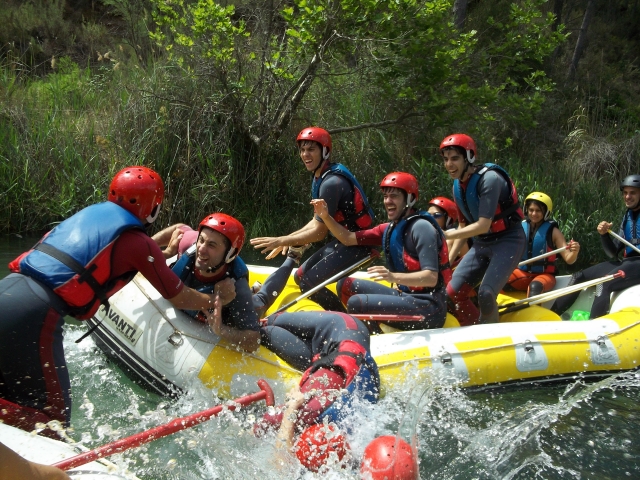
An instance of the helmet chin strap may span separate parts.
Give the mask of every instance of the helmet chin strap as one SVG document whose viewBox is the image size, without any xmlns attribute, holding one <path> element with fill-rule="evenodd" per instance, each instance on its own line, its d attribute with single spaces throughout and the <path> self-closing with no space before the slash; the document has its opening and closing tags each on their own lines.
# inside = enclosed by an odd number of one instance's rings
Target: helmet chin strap
<svg viewBox="0 0 640 480">
<path fill-rule="evenodd" d="M 312 175 L 312 177 L 315 177 L 316 173 L 318 170 L 319 169 L 324 166 L 324 165 L 328 160 L 328 155 L 325 159 L 323 155 L 323 157 L 317 167 L 313 170 Z"/>
<path fill-rule="evenodd" d="M 220 268 L 224 265 L 229 263 L 238 255 L 233 252 L 235 252 L 235 248 L 231 247 L 225 252 L 225 254 L 222 261 L 217 265 L 213 267 L 208 267 L 205 272 L 210 273 L 214 272 Z"/>
</svg>

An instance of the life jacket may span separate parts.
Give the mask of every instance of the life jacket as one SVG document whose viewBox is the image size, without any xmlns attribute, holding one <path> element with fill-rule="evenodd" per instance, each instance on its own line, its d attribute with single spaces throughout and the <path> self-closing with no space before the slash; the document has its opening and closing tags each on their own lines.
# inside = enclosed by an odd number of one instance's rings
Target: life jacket
<svg viewBox="0 0 640 480">
<path fill-rule="evenodd" d="M 397 222 L 389 224 L 385 229 L 383 236 L 383 243 L 385 254 L 389 268 L 392 272 L 405 273 L 417 271 L 421 270 L 419 259 L 410 255 L 405 248 L 405 233 L 406 229 L 410 223 L 420 218 L 427 220 L 436 230 L 440 244 L 438 253 L 439 263 L 439 272 L 437 285 L 433 287 L 415 287 L 402 285 L 398 285 L 398 288 L 407 293 L 417 293 L 432 292 L 440 289 L 451 281 L 452 272 L 450 267 L 448 249 L 446 239 L 442 230 L 433 216 L 425 211 L 420 211 L 412 215 Z"/>
<path fill-rule="evenodd" d="M 369 205 L 365 192 L 355 177 L 346 167 L 341 164 L 330 163 L 320 177 L 314 177 L 312 183 L 312 199 L 318 199 L 322 181 L 330 174 L 340 175 L 347 179 L 353 187 L 354 205 L 350 211 L 337 211 L 333 218 L 340 224 L 349 229 L 349 224 L 355 224 L 358 228 L 362 230 L 370 228 L 373 224 L 375 216 L 373 210 Z"/>
<path fill-rule="evenodd" d="M 554 246 L 552 237 L 553 231 L 557 226 L 556 221 L 543 221 L 531 239 L 530 234 L 530 222 L 523 219 L 522 224 L 527 240 L 527 249 L 523 253 L 521 261 L 524 261 L 538 256 L 550 251 L 554 250 Z M 555 274 L 557 270 L 556 265 L 557 255 L 552 255 L 541 260 L 530 264 L 519 266 L 521 270 L 534 273 L 546 273 Z"/>
<path fill-rule="evenodd" d="M 13 272 L 32 277 L 50 288 L 70 306 L 68 314 L 78 319 L 91 318 L 101 304 L 108 306 L 108 297 L 132 279 L 136 272 L 130 272 L 118 278 L 110 279 L 112 267 L 112 252 L 115 242 L 124 231 L 132 229 L 145 230 L 142 221 L 121 207 L 111 202 L 105 202 L 87 207 L 65 220 L 48 233 L 30 250 L 21 255 L 9 264 L 9 269 Z"/>
<path fill-rule="evenodd" d="M 458 179 L 454 180 L 453 193 L 456 204 L 465 218 L 467 223 L 473 223 L 479 221 L 479 195 L 477 190 L 479 181 L 487 171 L 495 171 L 503 177 L 509 186 L 510 190 L 510 195 L 508 201 L 499 201 L 488 233 L 478 236 L 481 238 L 493 234 L 505 231 L 513 225 L 522 221 L 524 216 L 519 203 L 516 189 L 508 173 L 500 166 L 492 163 L 489 163 L 479 166 L 479 170 L 470 175 L 466 188 L 463 189 L 462 184 Z"/>
<path fill-rule="evenodd" d="M 305 371 L 300 382 L 301 387 L 313 373 L 321 368 L 339 368 L 344 373 L 346 380 L 342 396 L 337 398 L 324 409 L 317 418 L 317 423 L 322 423 L 325 418 L 333 422 L 340 422 L 352 409 L 350 408 L 356 395 L 372 403 L 376 403 L 378 399 L 380 390 L 380 378 L 377 364 L 368 351 L 352 340 L 344 340 L 340 344 L 326 345 L 324 352 L 315 356 L 311 366 Z"/>
<path fill-rule="evenodd" d="M 195 274 L 194 269 L 195 261 L 196 245 L 195 243 L 185 251 L 171 268 L 186 286 L 196 290 L 199 292 L 208 294 L 213 293 L 216 283 L 226 278 L 232 278 L 236 280 L 244 277 L 248 278 L 249 271 L 244 261 L 238 256 L 229 264 L 227 264 L 225 274 L 211 282 L 204 282 L 198 279 Z M 201 314 L 199 310 L 182 310 L 197 320 L 205 322 L 206 320 Z"/>
<path fill-rule="evenodd" d="M 638 225 L 638 219 L 640 214 L 637 214 L 634 219 L 633 211 L 627 209 L 622 222 L 622 229 L 625 240 L 637 247 L 640 243 L 640 225 Z M 635 250 L 628 246 L 626 246 L 624 250 L 624 257 L 636 256 L 640 255 Z"/>
</svg>

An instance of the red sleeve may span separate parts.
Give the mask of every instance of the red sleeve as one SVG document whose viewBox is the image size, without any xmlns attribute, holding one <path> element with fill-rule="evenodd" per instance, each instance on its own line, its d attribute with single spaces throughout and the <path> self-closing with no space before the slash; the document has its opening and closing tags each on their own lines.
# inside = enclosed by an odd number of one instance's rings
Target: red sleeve
<svg viewBox="0 0 640 480">
<path fill-rule="evenodd" d="M 163 253 L 155 242 L 144 232 L 137 230 L 130 230 L 123 233 L 115 242 L 112 254 L 112 279 L 133 271 L 140 272 L 164 298 L 170 299 L 180 293 L 184 285 L 177 275 L 167 266 Z"/>
<path fill-rule="evenodd" d="M 385 230 L 389 223 L 385 223 L 377 226 L 373 228 L 367 230 L 363 230 L 355 232 L 358 245 L 382 246 L 383 234 Z"/>
</svg>

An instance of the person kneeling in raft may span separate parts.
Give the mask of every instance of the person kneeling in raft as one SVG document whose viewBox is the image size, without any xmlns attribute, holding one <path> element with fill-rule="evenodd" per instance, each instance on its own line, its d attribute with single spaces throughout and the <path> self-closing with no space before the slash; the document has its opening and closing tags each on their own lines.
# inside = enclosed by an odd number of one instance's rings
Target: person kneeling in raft
<svg viewBox="0 0 640 480">
<path fill-rule="evenodd" d="M 321 218 L 334 236 L 345 245 L 367 245 L 384 247 L 387 267 L 375 266 L 367 268 L 373 280 L 382 280 L 397 284 L 397 290 L 375 282 L 348 277 L 337 282 L 337 290 L 349 313 L 357 314 L 378 314 L 421 315 L 425 319 L 421 321 L 393 322 L 393 327 L 403 330 L 437 328 L 444 326 L 447 310 L 445 287 L 451 277 L 447 244 L 444 234 L 437 222 L 429 213 L 413 208 L 419 197 L 418 180 L 410 173 L 394 172 L 384 177 L 380 184 L 383 193 L 388 222 L 367 230 L 352 232 L 343 227 L 330 216 L 325 203 L 322 199 L 312 200 L 315 214 Z"/>
<path fill-rule="evenodd" d="M 577 259 L 581 244 L 572 240 L 567 244 L 566 239 L 551 216 L 553 207 L 552 198 L 541 192 L 533 192 L 525 198 L 525 211 L 526 217 L 522 224 L 527 240 L 527 247 L 522 257 L 523 262 L 543 255 L 556 249 L 565 248 L 560 254 L 567 264 L 573 264 Z M 513 272 L 504 288 L 505 291 L 527 291 L 527 298 L 552 290 L 556 283 L 556 275 L 557 271 L 556 262 L 557 256 L 554 254 L 537 261 L 521 265 Z"/>
</svg>

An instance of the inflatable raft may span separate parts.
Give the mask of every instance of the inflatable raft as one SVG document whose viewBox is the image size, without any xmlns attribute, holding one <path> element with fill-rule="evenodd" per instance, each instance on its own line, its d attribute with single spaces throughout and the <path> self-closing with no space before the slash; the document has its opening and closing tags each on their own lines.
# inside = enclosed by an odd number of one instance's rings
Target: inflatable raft
<svg viewBox="0 0 640 480">
<path fill-rule="evenodd" d="M 614 297 L 610 314 L 590 321 L 563 321 L 554 313 L 542 306 L 534 306 L 502 316 L 498 324 L 461 327 L 450 314 L 444 328 L 418 331 L 395 331 L 371 337 L 371 349 L 380 369 L 383 387 L 390 387 L 421 375 L 428 376 L 432 381 L 477 389 L 515 384 L 542 383 L 580 377 L 599 377 L 637 368 L 640 361 L 640 286 L 628 289 Z M 111 308 L 107 316 L 102 308 L 89 322 L 91 327 L 98 325 L 92 335 L 100 348 L 136 378 L 159 393 L 173 395 L 190 388 L 193 382 L 201 382 L 224 397 L 236 397 L 253 390 L 258 379 L 263 378 L 269 382 L 278 398 L 299 381 L 301 373 L 262 346 L 253 354 L 242 353 L 213 334 L 206 324 L 195 321 L 166 301 L 142 276 L 138 276 L 110 299 Z M 273 312 L 301 294 L 292 279 L 272 307 Z M 589 311 L 593 296 L 593 288 L 582 292 L 568 313 L 578 310 Z M 273 268 L 250 266 L 250 283 L 264 280 Z M 318 305 L 304 299 L 288 310 L 322 310 Z M 564 287 L 569 278 L 559 276 L 556 288 Z M 515 298 L 501 295 L 498 300 L 502 304 L 512 302 Z"/>
<path fill-rule="evenodd" d="M 0 442 L 27 460 L 44 465 L 52 465 L 56 463 L 75 456 L 86 451 L 70 444 L 37 435 L 0 423 Z M 75 480 L 138 480 L 131 472 L 124 472 L 114 464 L 107 460 L 102 459 L 68 470 L 69 476 Z"/>
</svg>

